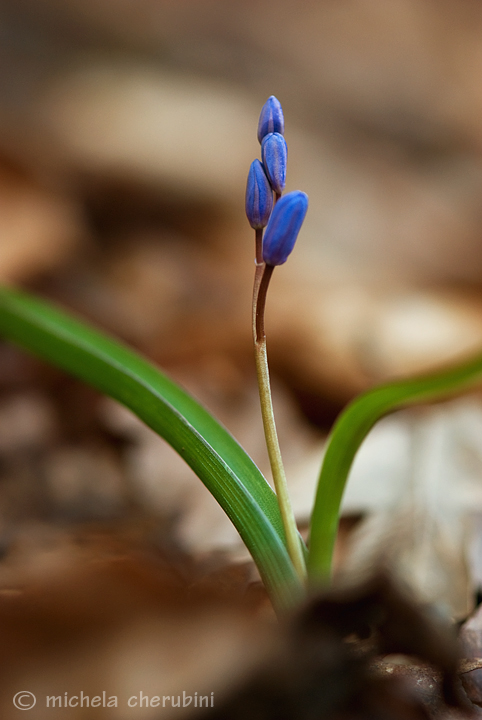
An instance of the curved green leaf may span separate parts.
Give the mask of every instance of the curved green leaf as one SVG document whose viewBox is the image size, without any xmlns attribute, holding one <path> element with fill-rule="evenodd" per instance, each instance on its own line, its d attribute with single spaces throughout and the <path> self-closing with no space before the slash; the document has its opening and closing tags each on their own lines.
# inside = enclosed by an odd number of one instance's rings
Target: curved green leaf
<svg viewBox="0 0 482 720">
<path fill-rule="evenodd" d="M 366 436 L 377 420 L 388 413 L 412 404 L 442 399 L 470 388 L 482 381 L 482 354 L 445 370 L 410 379 L 391 382 L 368 391 L 355 399 L 341 414 L 336 422 L 329 438 L 321 469 L 311 523 L 308 564 L 310 579 L 313 584 L 329 583 L 334 544 L 337 534 L 341 501 L 346 483 L 355 455 Z"/>
<path fill-rule="evenodd" d="M 83 380 L 127 406 L 172 446 L 196 473 L 232 520 L 254 559 L 273 602 L 278 609 L 288 607 L 300 597 L 301 588 L 286 548 L 281 518 L 275 494 L 257 467 L 228 431 L 188 394 L 150 363 L 123 345 L 45 302 L 12 289 L 0 288 L 0 334 Z"/>
</svg>

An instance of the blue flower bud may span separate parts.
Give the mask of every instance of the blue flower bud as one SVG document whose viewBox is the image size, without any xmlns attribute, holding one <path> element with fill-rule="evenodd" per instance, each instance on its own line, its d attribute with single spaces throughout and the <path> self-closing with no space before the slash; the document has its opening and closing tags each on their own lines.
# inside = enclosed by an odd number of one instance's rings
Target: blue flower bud
<svg viewBox="0 0 482 720">
<path fill-rule="evenodd" d="M 286 176 L 287 154 L 287 146 L 284 137 L 279 133 L 275 132 L 265 136 L 262 142 L 261 147 L 262 160 L 269 180 L 272 187 L 276 193 L 281 194 L 285 188 Z"/>
<path fill-rule="evenodd" d="M 263 228 L 267 225 L 273 206 L 273 198 L 272 189 L 262 164 L 257 158 L 252 163 L 248 174 L 245 205 L 247 217 L 252 228 L 257 229 Z"/>
<path fill-rule="evenodd" d="M 270 96 L 262 108 L 259 119 L 258 128 L 258 139 L 261 144 L 264 137 L 268 134 L 276 132 L 284 135 L 284 118 L 281 105 L 275 96 Z"/>
<path fill-rule="evenodd" d="M 308 208 L 308 196 L 302 191 L 293 191 L 282 197 L 275 205 L 263 238 L 263 260 L 269 265 L 275 266 L 285 263 L 293 248 Z"/>
</svg>

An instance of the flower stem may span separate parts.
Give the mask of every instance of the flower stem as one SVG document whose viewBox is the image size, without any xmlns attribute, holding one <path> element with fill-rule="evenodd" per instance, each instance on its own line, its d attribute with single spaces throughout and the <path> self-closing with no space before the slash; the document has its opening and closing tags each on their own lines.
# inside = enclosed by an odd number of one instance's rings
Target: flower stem
<svg viewBox="0 0 482 720">
<path fill-rule="evenodd" d="M 287 542 L 288 552 L 299 577 L 304 581 L 306 577 L 306 567 L 295 519 L 288 491 L 286 477 L 282 460 L 276 428 L 272 403 L 266 345 L 266 338 L 264 324 L 264 315 L 267 291 L 274 268 L 272 265 L 259 265 L 257 252 L 256 269 L 253 298 L 253 335 L 257 376 L 263 424 L 269 459 Z"/>
</svg>

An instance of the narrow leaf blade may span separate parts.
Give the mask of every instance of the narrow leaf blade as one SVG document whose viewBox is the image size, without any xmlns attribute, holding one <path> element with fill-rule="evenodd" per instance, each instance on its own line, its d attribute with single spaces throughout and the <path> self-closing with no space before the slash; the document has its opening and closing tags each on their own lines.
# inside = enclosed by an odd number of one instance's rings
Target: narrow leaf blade
<svg viewBox="0 0 482 720">
<path fill-rule="evenodd" d="M 168 442 L 197 474 L 231 519 L 252 555 L 273 601 L 279 610 L 287 607 L 299 598 L 301 591 L 294 569 L 287 553 L 281 519 L 275 495 L 258 468 L 225 428 L 188 394 L 145 359 L 113 339 L 45 302 L 15 290 L 0 288 L 0 334 L 46 360 L 76 376 L 125 405 Z"/>
<path fill-rule="evenodd" d="M 336 422 L 329 438 L 320 473 L 311 522 L 308 563 L 311 584 L 326 584 L 330 580 L 333 551 L 338 528 L 340 507 L 344 490 L 356 453 L 373 425 L 383 416 L 398 409 L 414 404 L 443 399 L 467 390 L 482 382 L 482 355 L 478 355 L 457 365 L 444 370 L 409 379 L 391 382 L 370 390 L 356 398 L 341 414 Z"/>
</svg>

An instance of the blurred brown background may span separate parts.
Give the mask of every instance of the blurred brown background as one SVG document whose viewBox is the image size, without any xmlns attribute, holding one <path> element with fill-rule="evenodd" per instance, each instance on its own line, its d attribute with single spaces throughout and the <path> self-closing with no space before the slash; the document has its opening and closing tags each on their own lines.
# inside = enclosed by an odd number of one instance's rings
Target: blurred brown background
<svg viewBox="0 0 482 720">
<path fill-rule="evenodd" d="M 260 106 L 274 93 L 284 106 L 289 154 L 288 189 L 300 188 L 310 194 L 309 214 L 290 262 L 275 273 L 268 305 L 268 341 L 281 438 L 300 524 L 306 527 L 323 438 L 340 408 L 358 392 L 386 378 L 424 370 L 477 350 L 482 344 L 482 9 L 476 0 L 207 1 L 203 0 L 1 0 L 0 5 L 0 278 L 53 298 L 125 340 L 163 366 L 221 418 L 267 473 L 250 346 L 250 301 L 253 270 L 253 236 L 244 216 L 245 180 L 250 161 L 260 153 L 255 133 Z M 255 576 L 233 530 L 200 484 L 164 444 L 121 408 L 10 346 L 0 345 L 0 578 L 3 621 L 12 637 L 1 661 L 9 670 L 3 717 L 11 717 L 11 688 L 34 682 L 39 688 L 95 684 L 88 658 L 101 651 L 116 688 L 139 667 L 149 667 L 154 688 L 167 661 L 151 654 L 152 627 L 172 622 L 170 606 L 148 582 L 166 583 L 176 597 L 197 582 L 210 587 L 219 603 L 219 569 L 231 567 L 229 598 L 245 594 Z M 391 528 L 426 527 L 419 513 L 439 529 L 423 540 L 413 534 L 404 544 L 404 563 L 419 580 L 421 594 L 460 618 L 470 606 L 482 573 L 477 565 L 482 465 L 478 428 L 482 411 L 477 397 L 433 415 L 427 409 L 385 425 L 361 466 L 345 511 L 379 525 L 368 544 Z M 116 671 L 110 654 L 124 632 L 137 638 L 138 656 Z M 226 622 L 237 644 L 245 634 L 246 612 L 227 604 Z M 202 682 L 223 683 L 219 669 L 233 649 L 205 641 L 218 652 Z M 17 632 L 33 611 L 34 649 Z M 95 629 L 104 612 L 115 619 L 102 640 Z M 188 640 L 175 651 L 197 668 Z M 199 633 L 211 631 L 208 611 L 199 613 Z M 93 566 L 101 557 L 108 563 L 101 584 Z M 33 592 L 31 604 L 8 606 L 25 592 Z M 134 573 L 142 572 L 145 594 L 138 598 Z M 78 623 L 86 626 L 86 646 L 79 652 Z M 86 587 L 86 602 L 71 603 L 79 587 Z M 111 565 L 120 559 L 127 564 L 114 578 Z M 115 598 L 134 592 L 128 609 Z M 172 688 L 191 682 L 179 671 Z M 52 633 L 60 639 L 52 652 L 47 647 Z M 400 500 L 407 485 L 418 490 Z M 413 552 L 431 547 L 423 560 Z M 393 507 L 404 506 L 396 524 Z"/>
</svg>

